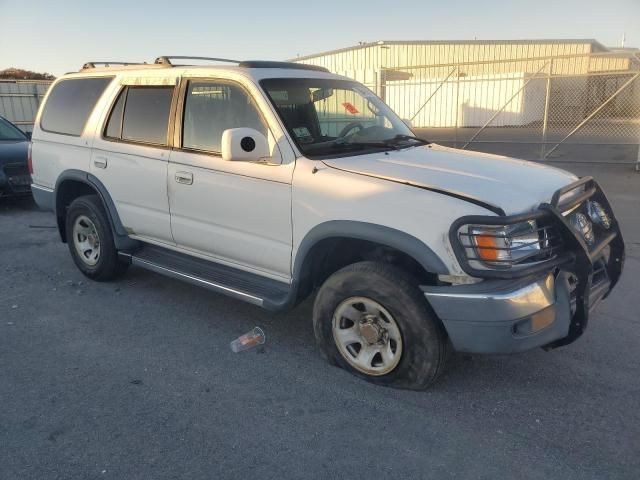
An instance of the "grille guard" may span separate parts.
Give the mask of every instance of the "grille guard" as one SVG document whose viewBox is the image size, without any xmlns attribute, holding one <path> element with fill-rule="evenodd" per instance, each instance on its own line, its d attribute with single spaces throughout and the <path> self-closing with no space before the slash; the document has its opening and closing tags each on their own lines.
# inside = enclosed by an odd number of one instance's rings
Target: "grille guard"
<svg viewBox="0 0 640 480">
<path fill-rule="evenodd" d="M 598 300 L 606 298 L 621 276 L 625 257 L 625 249 L 620 227 L 609 202 L 601 188 L 592 177 L 583 177 L 575 183 L 565 186 L 554 193 L 550 203 L 542 203 L 534 212 L 509 216 L 465 216 L 455 221 L 450 228 L 449 237 L 454 253 L 463 271 L 472 276 L 481 278 L 510 279 L 536 275 L 544 272 L 561 271 L 570 273 L 577 278 L 576 294 L 576 310 L 573 316 L 567 337 L 558 340 L 544 348 L 554 348 L 571 343 L 585 331 L 588 322 L 591 299 L 594 263 L 601 258 L 606 247 L 609 246 L 609 256 L 605 268 L 609 283 L 603 293 L 601 286 L 597 289 Z M 561 237 L 563 246 L 561 253 L 550 259 L 509 270 L 475 268 L 471 266 L 466 254 L 466 247 L 460 242 L 459 231 L 463 225 L 510 225 L 530 220 L 543 220 L 550 223 Z M 580 207 L 585 201 L 590 199 L 599 202 L 611 216 L 611 227 L 605 231 L 598 231 L 594 244 L 590 247 L 578 232 L 571 227 L 563 212 Z M 563 197 L 570 196 L 572 192 L 580 188 L 584 190 L 563 202 Z"/>
</svg>

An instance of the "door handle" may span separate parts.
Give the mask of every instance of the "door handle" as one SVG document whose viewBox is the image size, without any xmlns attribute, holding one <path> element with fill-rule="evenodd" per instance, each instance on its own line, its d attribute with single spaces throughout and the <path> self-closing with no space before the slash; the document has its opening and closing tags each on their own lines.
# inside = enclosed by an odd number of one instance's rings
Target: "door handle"
<svg viewBox="0 0 640 480">
<path fill-rule="evenodd" d="M 189 185 L 193 184 L 193 173 L 189 172 L 180 171 L 175 173 L 175 181 L 178 183 L 182 184 Z"/>
<path fill-rule="evenodd" d="M 106 169 L 108 164 L 107 157 L 103 156 L 95 156 L 93 162 L 95 166 L 96 167 L 102 169 Z"/>
</svg>

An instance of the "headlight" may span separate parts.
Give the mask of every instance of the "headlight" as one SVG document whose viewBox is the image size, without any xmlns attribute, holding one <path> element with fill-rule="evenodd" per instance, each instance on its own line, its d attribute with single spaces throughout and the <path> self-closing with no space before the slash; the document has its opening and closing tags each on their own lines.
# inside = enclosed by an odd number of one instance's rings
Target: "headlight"
<svg viewBox="0 0 640 480">
<path fill-rule="evenodd" d="M 512 225 L 495 227 L 470 225 L 468 235 L 478 260 L 496 266 L 507 267 L 538 255 L 545 243 L 544 236 L 540 234 L 545 229 L 539 229 L 535 220 L 532 220 Z"/>
</svg>

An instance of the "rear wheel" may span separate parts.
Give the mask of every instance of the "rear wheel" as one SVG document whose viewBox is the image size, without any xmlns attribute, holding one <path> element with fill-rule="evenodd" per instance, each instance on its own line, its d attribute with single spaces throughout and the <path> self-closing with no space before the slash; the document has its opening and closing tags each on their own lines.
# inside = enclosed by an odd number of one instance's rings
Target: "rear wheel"
<svg viewBox="0 0 640 480">
<path fill-rule="evenodd" d="M 76 198 L 68 208 L 66 220 L 67 243 L 72 257 L 76 265 L 84 275 L 94 280 L 103 281 L 114 279 L 120 276 L 127 270 L 128 264 L 120 260 L 114 243 L 112 231 L 105 211 L 100 199 L 97 195 L 90 195 Z"/>
<path fill-rule="evenodd" d="M 431 310 L 417 286 L 417 282 L 407 273 L 391 265 L 375 262 L 361 262 L 346 267 L 333 274 L 323 285 L 318 293 L 314 306 L 314 330 L 317 342 L 329 362 L 373 383 L 400 388 L 419 390 L 425 389 L 435 381 L 443 369 L 448 351 L 448 340 L 442 326 Z"/>
</svg>

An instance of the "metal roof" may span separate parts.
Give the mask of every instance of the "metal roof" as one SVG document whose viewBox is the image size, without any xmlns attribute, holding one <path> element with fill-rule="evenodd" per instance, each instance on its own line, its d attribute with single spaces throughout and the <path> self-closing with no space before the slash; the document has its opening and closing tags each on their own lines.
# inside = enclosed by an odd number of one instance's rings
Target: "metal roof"
<svg viewBox="0 0 640 480">
<path fill-rule="evenodd" d="M 518 39 L 514 40 L 405 40 L 383 40 L 365 43 L 343 48 L 298 57 L 288 60 L 292 62 L 316 58 L 323 56 L 355 50 L 386 45 L 520 45 L 557 44 L 591 44 L 595 52 L 605 52 L 609 50 L 606 47 L 595 39 Z"/>
<path fill-rule="evenodd" d="M 32 131 L 33 123 L 42 99 L 52 81 L 9 80 L 0 80 L 0 115 L 15 124 L 24 131 L 28 132 Z"/>
</svg>

